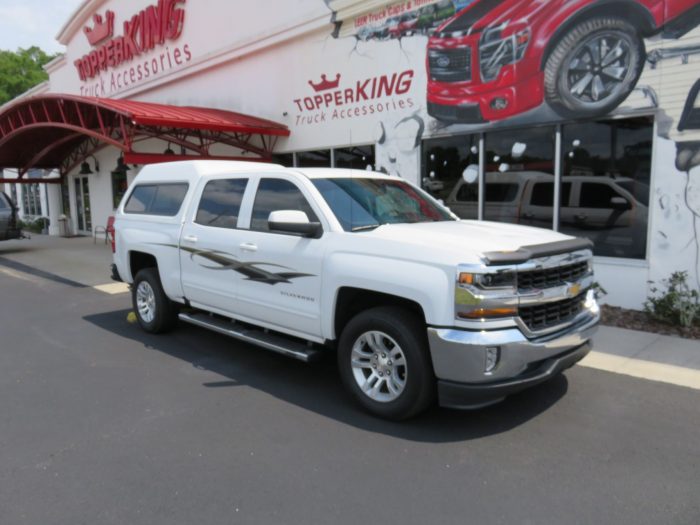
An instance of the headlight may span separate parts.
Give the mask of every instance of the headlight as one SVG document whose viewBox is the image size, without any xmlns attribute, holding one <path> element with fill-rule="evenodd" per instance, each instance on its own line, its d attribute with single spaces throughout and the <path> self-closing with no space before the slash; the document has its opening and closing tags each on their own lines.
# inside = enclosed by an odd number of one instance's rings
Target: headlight
<svg viewBox="0 0 700 525">
<path fill-rule="evenodd" d="M 504 37 L 502 35 L 503 26 L 502 26 L 485 31 L 481 39 L 479 51 L 481 75 L 483 81 L 491 81 L 497 78 L 503 66 L 514 63 L 522 59 L 529 43 L 531 34 L 529 29 L 525 29 Z"/>
<path fill-rule="evenodd" d="M 467 273 L 463 272 L 459 274 L 459 284 L 473 286 L 484 289 L 514 288 L 516 284 L 516 276 L 514 272 L 491 273 L 484 274 L 474 273 Z"/>
</svg>

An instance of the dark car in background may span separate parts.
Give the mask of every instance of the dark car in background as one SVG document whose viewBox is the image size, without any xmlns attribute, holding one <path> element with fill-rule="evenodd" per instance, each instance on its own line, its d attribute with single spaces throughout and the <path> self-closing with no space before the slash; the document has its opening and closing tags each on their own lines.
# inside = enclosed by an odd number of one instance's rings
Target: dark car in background
<svg viewBox="0 0 700 525">
<path fill-rule="evenodd" d="M 21 232 L 17 225 L 17 210 L 16 208 L 8 196 L 4 193 L 0 191 L 0 241 L 13 239 L 17 239 L 21 237 Z"/>
</svg>

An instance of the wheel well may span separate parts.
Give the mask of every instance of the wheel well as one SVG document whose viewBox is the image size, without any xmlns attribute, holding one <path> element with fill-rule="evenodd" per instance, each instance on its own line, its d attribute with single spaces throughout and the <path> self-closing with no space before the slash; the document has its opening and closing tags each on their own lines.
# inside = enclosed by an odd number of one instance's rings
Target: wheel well
<svg viewBox="0 0 700 525">
<path fill-rule="evenodd" d="M 411 311 L 419 315 L 422 320 L 426 320 L 422 307 L 417 302 L 401 297 L 369 290 L 349 287 L 344 287 L 339 290 L 336 303 L 334 322 L 334 330 L 336 339 L 338 339 L 347 323 L 356 315 L 362 311 L 379 306 L 393 306 L 403 308 Z"/>
<path fill-rule="evenodd" d="M 129 260 L 131 275 L 133 279 L 139 271 L 145 268 L 149 268 L 153 267 L 157 268 L 157 262 L 156 258 L 152 255 L 147 253 L 134 251 L 129 253 Z"/>
<path fill-rule="evenodd" d="M 559 26 L 546 45 L 539 68 L 543 70 L 551 53 L 559 42 L 573 26 L 583 21 L 599 16 L 621 18 L 630 23 L 645 37 L 651 35 L 658 29 L 650 12 L 636 1 L 624 0 L 609 0 L 611 1 L 600 2 L 579 11 Z"/>
</svg>

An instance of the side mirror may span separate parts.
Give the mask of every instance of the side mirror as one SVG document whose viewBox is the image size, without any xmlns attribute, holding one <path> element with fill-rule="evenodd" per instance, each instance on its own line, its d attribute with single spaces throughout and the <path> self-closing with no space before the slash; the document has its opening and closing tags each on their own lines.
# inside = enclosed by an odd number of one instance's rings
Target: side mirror
<svg viewBox="0 0 700 525">
<path fill-rule="evenodd" d="M 323 232 L 321 223 L 317 222 L 310 222 L 306 213 L 298 210 L 280 210 L 271 212 L 268 218 L 268 226 L 271 231 L 275 231 L 300 235 L 304 237 L 319 238 Z"/>
<path fill-rule="evenodd" d="M 615 210 L 622 211 L 630 210 L 632 207 L 631 203 L 623 197 L 612 197 L 610 201 L 610 207 Z"/>
</svg>

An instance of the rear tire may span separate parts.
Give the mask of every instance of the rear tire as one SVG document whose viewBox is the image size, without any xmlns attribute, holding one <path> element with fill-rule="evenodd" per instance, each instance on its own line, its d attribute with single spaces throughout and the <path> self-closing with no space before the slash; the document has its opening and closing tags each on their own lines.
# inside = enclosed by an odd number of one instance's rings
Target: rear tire
<svg viewBox="0 0 700 525">
<path fill-rule="evenodd" d="M 567 118 L 586 118 L 605 115 L 621 104 L 633 90 L 643 70 L 646 54 L 643 40 L 633 25 L 623 19 L 612 17 L 600 17 L 580 22 L 565 34 L 548 57 L 544 70 L 545 97 L 550 106 L 561 116 Z"/>
<path fill-rule="evenodd" d="M 132 287 L 132 305 L 141 328 L 147 332 L 156 334 L 168 332 L 175 328 L 178 320 L 178 305 L 170 300 L 163 290 L 157 268 L 146 268 L 141 270 L 136 274 Z"/>
<path fill-rule="evenodd" d="M 358 314 L 347 324 L 340 337 L 338 349 L 338 365 L 343 384 L 356 400 L 369 412 L 386 419 L 401 420 L 415 416 L 429 407 L 436 396 L 435 378 L 429 353 L 424 321 L 417 315 L 407 310 L 394 307 L 377 307 Z"/>
</svg>

